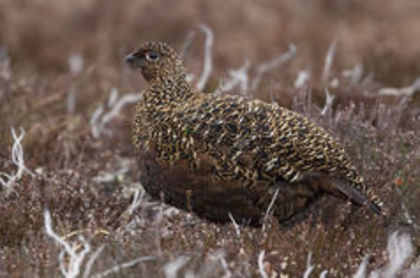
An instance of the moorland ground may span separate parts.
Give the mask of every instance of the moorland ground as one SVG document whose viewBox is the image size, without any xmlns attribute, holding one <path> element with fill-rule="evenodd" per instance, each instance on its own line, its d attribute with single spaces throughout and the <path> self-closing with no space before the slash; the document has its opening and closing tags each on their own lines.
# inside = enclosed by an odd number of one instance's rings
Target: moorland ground
<svg viewBox="0 0 420 278">
<path fill-rule="evenodd" d="M 91 247 L 80 267 L 81 275 L 88 269 L 92 275 L 131 261 L 132 265 L 111 273 L 116 277 L 169 277 L 173 275 L 207 277 L 234 276 L 301 277 L 308 269 L 308 254 L 311 254 L 312 276 L 316 277 L 328 270 L 327 277 L 341 277 L 355 273 L 366 254 L 370 254 L 366 271 L 385 269 L 389 262 L 387 247 L 388 239 L 395 231 L 410 236 L 412 251 L 404 266 L 408 274 L 419 270 L 419 256 L 420 172 L 420 95 L 412 85 L 420 75 L 420 4 L 411 0 L 335 1 L 231 1 L 152 1 L 44 0 L 22 1 L 0 0 L 0 180 L 6 183 L 18 168 L 11 157 L 13 143 L 12 126 L 18 135 L 25 131 L 22 143 L 24 163 L 31 173 L 24 171 L 21 179 L 0 188 L 0 277 L 60 277 L 60 261 L 67 268 L 72 256 L 59 254 L 63 248 L 46 233 L 44 211 L 51 212 L 53 230 L 80 252 L 86 247 L 78 236 L 84 236 Z M 202 22 L 211 28 L 215 36 L 212 51 L 213 70 L 206 89 L 211 91 L 230 79 L 229 70 L 241 68 L 248 59 L 250 64 L 248 94 L 267 101 L 273 101 L 306 115 L 324 127 L 342 142 L 370 186 L 384 200 L 389 216 L 381 219 L 364 209 L 351 210 L 346 204 L 327 197 L 311 216 L 291 228 L 281 229 L 274 219 L 269 218 L 262 229 L 214 224 L 150 199 L 142 190 L 137 178 L 135 154 L 130 141 L 130 124 L 134 109 L 134 101 L 145 85 L 139 74 L 131 71 L 123 64 L 123 57 L 140 43 L 149 40 L 167 41 L 180 50 L 195 32 L 184 60 L 188 69 L 198 80 L 202 67 L 205 36 L 198 27 Z M 266 72 L 256 87 L 251 86 L 261 66 L 287 52 L 292 42 L 298 51 L 291 59 Z M 335 97 L 330 107 L 322 114 L 326 101 L 325 88 Z M 307 81 L 297 85 L 296 80 L 304 72 L 308 74 Z M 241 93 L 240 87 L 235 87 L 230 93 Z M 94 262 L 89 267 L 89 258 L 96 258 Z M 332 61 L 328 70 L 328 52 Z"/>
</svg>

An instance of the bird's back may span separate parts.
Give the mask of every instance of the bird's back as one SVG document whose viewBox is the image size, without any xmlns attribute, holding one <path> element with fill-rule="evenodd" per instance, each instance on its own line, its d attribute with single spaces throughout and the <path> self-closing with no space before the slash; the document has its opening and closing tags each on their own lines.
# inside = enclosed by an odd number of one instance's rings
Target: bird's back
<svg viewBox="0 0 420 278">
<path fill-rule="evenodd" d="M 379 213 L 379 208 L 371 201 L 372 197 L 366 191 L 362 180 L 343 148 L 323 129 L 310 121 L 305 117 L 277 105 L 230 95 L 217 97 L 194 91 L 186 79 L 186 72 L 181 59 L 174 50 L 164 43 L 145 43 L 134 53 L 127 56 L 127 60 L 132 67 L 139 68 L 148 85 L 137 107 L 134 128 L 134 142 L 137 148 L 140 167 L 140 179 L 147 191 L 156 198 L 163 197 L 166 202 L 185 209 L 189 209 L 210 219 L 226 221 L 230 215 L 241 220 L 255 222 L 268 208 L 272 208 L 279 221 L 287 220 L 303 210 L 325 193 L 349 198 L 356 204 L 365 204 Z"/>
<path fill-rule="evenodd" d="M 171 107 L 165 107 L 158 111 L 149 126 L 147 145 L 150 145 L 155 152 L 158 164 L 167 165 L 168 169 L 188 169 L 189 176 L 202 175 L 205 166 L 205 179 L 209 181 L 207 185 L 200 183 L 209 192 L 216 187 L 215 184 L 223 184 L 227 192 L 231 183 L 242 189 L 252 203 L 262 211 L 267 207 L 278 188 L 282 191 L 276 198 L 282 199 L 283 206 L 278 208 L 279 214 L 284 214 L 285 219 L 307 205 L 323 190 L 348 196 L 357 203 L 371 202 L 364 195 L 363 182 L 344 150 L 325 130 L 311 122 L 303 116 L 274 104 L 229 95 L 218 97 L 198 93 L 185 104 L 175 104 Z M 189 184 L 190 180 L 180 184 Z"/>
</svg>

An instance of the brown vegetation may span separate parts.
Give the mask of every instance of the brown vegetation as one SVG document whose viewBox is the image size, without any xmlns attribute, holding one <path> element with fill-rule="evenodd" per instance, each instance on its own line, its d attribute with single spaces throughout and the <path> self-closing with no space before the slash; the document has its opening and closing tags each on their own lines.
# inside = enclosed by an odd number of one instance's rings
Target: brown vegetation
<svg viewBox="0 0 420 278">
<path fill-rule="evenodd" d="M 307 256 L 312 251 L 313 277 L 328 269 L 327 277 L 354 274 L 364 255 L 370 253 L 368 271 L 387 265 L 386 248 L 388 236 L 396 230 L 412 236 L 414 251 L 405 266 L 419 264 L 420 235 L 417 216 L 420 212 L 420 125 L 419 92 L 408 97 L 379 95 L 382 88 L 410 86 L 420 74 L 420 4 L 411 0 L 335 1 L 202 1 L 88 1 L 42 0 L 26 1 L 4 0 L 0 2 L 0 172 L 9 174 L 17 171 L 10 158 L 13 142 L 11 127 L 19 134 L 21 126 L 26 132 L 23 142 L 25 164 L 34 175 L 24 173 L 22 179 L 12 185 L 15 192 L 0 188 L 0 277 L 56 277 L 60 275 L 59 256 L 61 248 L 45 232 L 44 209 L 51 211 L 53 230 L 69 242 L 78 243 L 78 235 L 85 235 L 92 248 L 92 253 L 104 243 L 104 248 L 93 265 L 91 274 L 99 273 L 113 266 L 141 257 L 153 256 L 118 272 L 115 277 L 160 277 L 171 273 L 169 262 L 179 263 L 181 275 L 193 273 L 201 277 L 238 276 L 260 276 L 263 269 L 271 278 L 274 273 L 300 278 L 307 268 Z M 223 80 L 229 69 L 239 68 L 247 58 L 251 61 L 250 77 L 255 75 L 255 66 L 285 52 L 292 41 L 299 50 L 295 58 L 264 75 L 255 97 L 276 101 L 306 115 L 327 129 L 343 143 L 368 183 L 385 202 L 390 216 L 383 220 L 361 210 L 350 211 L 347 206 L 328 201 L 321 214 L 287 230 L 280 230 L 275 220 L 270 218 L 263 229 L 214 224 L 155 202 L 145 195 L 132 212 L 133 192 L 140 192 L 130 139 L 130 124 L 134 106 L 127 105 L 110 121 L 92 125 L 92 116 L 102 104 L 105 114 L 115 107 L 108 104 L 110 92 L 115 88 L 123 95 L 140 91 L 145 84 L 123 65 L 123 57 L 139 43 L 149 40 L 163 40 L 181 48 L 188 32 L 202 22 L 211 27 L 215 35 L 213 80 Z M 188 70 L 195 73 L 201 70 L 203 38 L 198 29 L 186 62 Z M 336 37 L 337 50 L 327 82 L 321 82 L 326 51 Z M 341 73 L 359 63 L 364 67 L 362 78 L 355 83 Z M 324 115 L 319 114 L 325 102 L 324 89 L 328 84 L 335 97 L 333 105 Z M 308 85 L 295 89 L 294 84 L 298 72 L 306 68 L 311 74 Z M 99 136 L 93 136 L 92 126 L 99 127 Z M 78 71 L 79 56 L 85 65 Z M 69 56 L 73 64 L 73 71 L 69 67 Z M 80 269 L 86 269 L 87 258 Z M 71 259 L 64 255 L 63 263 Z M 330 221 L 312 220 L 316 217 Z"/>
</svg>

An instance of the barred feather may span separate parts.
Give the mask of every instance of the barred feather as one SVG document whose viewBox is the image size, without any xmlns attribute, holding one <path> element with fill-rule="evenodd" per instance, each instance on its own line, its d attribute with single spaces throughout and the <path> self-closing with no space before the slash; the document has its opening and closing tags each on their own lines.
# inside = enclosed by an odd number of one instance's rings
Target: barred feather
<svg viewBox="0 0 420 278">
<path fill-rule="evenodd" d="M 373 210 L 379 213 L 378 202 L 366 189 L 363 181 L 344 149 L 326 131 L 303 116 L 274 104 L 232 95 L 218 97 L 194 91 L 185 79 L 185 70 L 181 60 L 174 50 L 162 43 L 146 43 L 137 52 L 131 55 L 130 64 L 140 69 L 148 84 L 137 106 L 132 138 L 137 149 L 141 173 L 140 178 L 147 191 L 155 197 L 163 197 L 165 201 L 176 206 L 194 211 L 200 215 L 216 221 L 229 221 L 228 214 L 244 222 L 257 222 L 267 209 L 275 191 L 279 190 L 274 207 L 274 213 L 280 221 L 289 219 L 303 210 L 323 194 L 329 193 L 348 198 L 357 204 L 369 206 Z M 149 52 L 158 55 L 158 60 L 148 59 Z"/>
</svg>

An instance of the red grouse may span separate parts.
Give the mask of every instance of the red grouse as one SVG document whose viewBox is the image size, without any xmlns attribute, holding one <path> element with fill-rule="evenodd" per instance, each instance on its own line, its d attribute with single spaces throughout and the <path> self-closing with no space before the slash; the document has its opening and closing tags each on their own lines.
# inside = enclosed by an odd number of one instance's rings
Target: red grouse
<svg viewBox="0 0 420 278">
<path fill-rule="evenodd" d="M 200 216 L 218 222 L 230 221 L 229 213 L 237 222 L 257 225 L 271 203 L 273 215 L 281 222 L 287 222 L 325 194 L 331 194 L 343 199 L 348 198 L 356 205 L 366 205 L 378 214 L 380 202 L 372 194 L 368 194 L 363 179 L 358 173 L 344 149 L 326 131 L 303 116 L 274 104 L 233 95 L 216 96 L 195 91 L 186 80 L 186 71 L 178 54 L 165 43 L 144 43 L 136 52 L 126 56 L 126 61 L 134 68 L 138 68 L 147 82 L 147 87 L 143 92 L 136 109 L 133 137 L 140 168 L 140 181 L 150 195 L 176 207 L 195 212 Z"/>
</svg>

